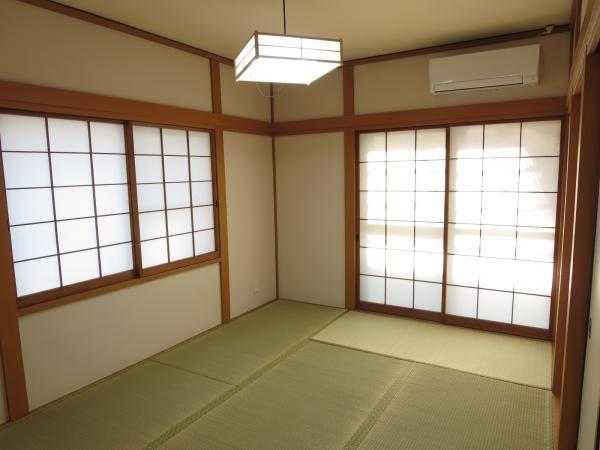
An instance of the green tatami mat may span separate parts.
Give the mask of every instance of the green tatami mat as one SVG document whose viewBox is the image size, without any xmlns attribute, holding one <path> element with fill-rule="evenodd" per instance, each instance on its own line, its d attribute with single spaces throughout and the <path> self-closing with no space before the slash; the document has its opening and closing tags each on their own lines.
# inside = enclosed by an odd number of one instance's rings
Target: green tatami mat
<svg viewBox="0 0 600 450">
<path fill-rule="evenodd" d="M 164 443 L 165 447 L 175 449 L 192 449 L 196 448 L 217 449 L 229 448 L 246 449 L 341 449 L 390 388 L 405 379 L 414 364 L 367 353 L 309 341 L 307 344 L 220 405 L 183 429 L 172 438 Z"/>
<path fill-rule="evenodd" d="M 237 384 L 296 344 L 309 337 L 345 311 L 341 309 L 307 304 L 298 302 L 279 300 L 246 315 L 208 334 L 194 339 L 157 356 L 153 359 L 169 365 L 233 384 Z"/>
<path fill-rule="evenodd" d="M 546 450 L 551 448 L 549 413 L 550 392 L 544 390 L 500 381 L 442 368 L 417 364 L 411 374 L 362 442 L 361 449 L 445 450 Z"/>
<path fill-rule="evenodd" d="M 328 343 L 418 362 L 421 362 L 530 386 L 551 389 L 551 380 L 552 347 L 550 342 L 445 325 L 433 322 L 389 316 L 371 313 L 352 311 L 340 318 L 316 335 L 312 339 Z"/>
<path fill-rule="evenodd" d="M 199 375 L 171 368 L 155 362 L 147 361 L 128 370 L 69 397 L 50 405 L 19 421 L 0 428 L 0 448 L 4 450 L 45 449 L 139 449 L 168 429 L 228 389 L 229 385 L 208 379 Z"/>
</svg>

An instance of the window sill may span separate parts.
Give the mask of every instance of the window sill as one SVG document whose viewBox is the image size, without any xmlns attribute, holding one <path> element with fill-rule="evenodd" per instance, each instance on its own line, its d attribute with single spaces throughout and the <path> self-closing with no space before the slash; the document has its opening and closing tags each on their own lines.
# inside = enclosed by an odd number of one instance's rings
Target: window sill
<svg viewBox="0 0 600 450">
<path fill-rule="evenodd" d="M 190 270 L 214 264 L 221 263 L 221 257 L 217 254 L 214 258 L 201 261 L 182 261 L 174 265 L 158 266 L 150 272 L 146 271 L 141 277 L 137 277 L 131 272 L 125 272 L 122 276 L 107 284 L 94 288 L 64 296 L 57 298 L 52 298 L 35 303 L 26 305 L 18 305 L 17 314 L 19 317 L 75 302 L 106 294 L 114 291 L 138 285 L 146 282 L 173 275 Z M 123 276 L 127 278 L 122 280 Z"/>
</svg>

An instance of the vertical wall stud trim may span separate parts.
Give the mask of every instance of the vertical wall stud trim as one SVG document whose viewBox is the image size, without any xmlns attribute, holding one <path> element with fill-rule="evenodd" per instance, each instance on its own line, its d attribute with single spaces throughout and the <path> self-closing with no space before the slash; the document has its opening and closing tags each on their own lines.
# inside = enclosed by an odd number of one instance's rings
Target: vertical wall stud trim
<svg viewBox="0 0 600 450">
<path fill-rule="evenodd" d="M 556 443 L 558 449 L 574 449 L 577 445 L 580 409 L 587 338 L 587 328 L 593 271 L 594 243 L 595 238 L 598 191 L 600 132 L 598 125 L 600 118 L 600 53 L 586 57 L 582 93 L 575 208 L 572 247 L 571 275 L 566 328 L 558 437 Z"/>
<path fill-rule="evenodd" d="M 218 114 L 222 114 L 221 86 L 220 79 L 220 62 L 214 59 L 210 59 L 210 73 L 211 85 L 212 107 L 213 113 Z"/>
<path fill-rule="evenodd" d="M 353 116 L 355 111 L 354 104 L 354 66 L 350 65 L 344 65 L 342 69 L 343 71 L 343 106 L 344 116 Z"/>
<path fill-rule="evenodd" d="M 276 292 L 276 298 L 279 298 L 279 269 L 278 246 L 278 230 L 277 207 L 277 188 L 276 165 L 276 151 L 275 136 L 271 136 L 272 154 L 273 184 L 273 194 L 274 216 L 274 229 L 275 237 L 274 235 L 275 253 L 275 270 Z M 271 123 L 274 123 L 274 93 L 273 84 L 270 82 L 270 103 Z"/>
<path fill-rule="evenodd" d="M 446 146 L 445 161 L 445 168 L 444 219 L 443 242 L 443 261 L 442 284 L 442 301 L 441 310 L 442 318 L 444 318 L 446 314 L 447 269 L 448 249 L 448 229 L 449 207 L 449 190 L 450 162 L 450 137 L 451 127 L 447 126 L 445 130 L 446 134 L 445 139 Z"/>
<path fill-rule="evenodd" d="M 221 257 L 220 270 L 221 306 L 221 315 L 222 323 L 227 323 L 230 319 L 230 291 L 229 270 L 228 247 L 227 222 L 226 193 L 225 170 L 224 141 L 224 132 L 222 128 L 216 128 L 214 133 L 216 169 L 217 176 L 218 220 L 220 253 Z M 213 113 L 222 114 L 221 86 L 220 77 L 220 61 L 211 58 L 210 63 L 211 83 L 212 101 Z"/>
<path fill-rule="evenodd" d="M 356 136 L 354 130 L 349 129 L 344 131 L 344 150 L 345 216 L 345 305 L 347 309 L 356 309 L 357 295 L 357 268 L 356 264 L 357 258 L 357 177 L 356 173 L 357 169 L 356 154 Z"/>
<path fill-rule="evenodd" d="M 226 194 L 225 171 L 223 129 L 215 129 L 215 144 L 217 176 L 218 206 L 218 213 L 221 261 L 220 266 L 221 304 L 221 311 L 222 323 L 227 323 L 230 319 L 230 294 L 229 271 L 228 246 L 227 221 Z"/>
<path fill-rule="evenodd" d="M 573 231 L 573 224 L 577 167 L 580 113 L 580 95 L 572 96 L 570 115 L 568 123 L 568 142 L 565 153 L 563 179 L 561 221 L 559 240 L 560 245 L 558 263 L 556 299 L 556 306 L 554 326 L 554 352 L 552 386 L 552 392 L 558 396 L 561 391 L 564 354 L 564 344 L 570 276 L 570 272 Z"/>
<path fill-rule="evenodd" d="M 357 288 L 358 284 L 357 269 L 357 180 L 356 141 L 356 130 L 352 128 L 344 129 L 344 174 L 345 196 L 345 308 L 350 309 L 356 309 L 357 303 Z M 342 68 L 343 73 L 343 106 L 344 116 L 354 116 L 354 66 L 344 64 Z"/>
</svg>

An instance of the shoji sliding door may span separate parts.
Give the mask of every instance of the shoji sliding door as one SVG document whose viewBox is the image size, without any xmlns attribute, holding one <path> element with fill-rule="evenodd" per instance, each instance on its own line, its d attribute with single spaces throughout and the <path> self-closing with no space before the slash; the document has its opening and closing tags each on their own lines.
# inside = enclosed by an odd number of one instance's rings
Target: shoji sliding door
<svg viewBox="0 0 600 450">
<path fill-rule="evenodd" d="M 448 265 L 446 313 L 458 316 L 545 329 L 549 329 L 554 265 L 554 243 L 557 203 L 561 121 L 545 121 L 452 127 L 450 131 L 450 179 L 448 241 Z"/>
<path fill-rule="evenodd" d="M 361 133 L 359 137 L 359 263 L 359 303 L 361 307 L 441 320 L 463 325 L 541 336 L 549 330 L 553 288 L 557 199 L 560 158 L 561 120 L 540 121 L 484 124 L 410 130 Z"/>
<path fill-rule="evenodd" d="M 442 312 L 442 291 L 444 235 L 446 143 L 446 128 L 367 133 L 361 134 L 359 142 L 360 236 L 360 300 L 406 308 L 438 312 Z"/>
</svg>

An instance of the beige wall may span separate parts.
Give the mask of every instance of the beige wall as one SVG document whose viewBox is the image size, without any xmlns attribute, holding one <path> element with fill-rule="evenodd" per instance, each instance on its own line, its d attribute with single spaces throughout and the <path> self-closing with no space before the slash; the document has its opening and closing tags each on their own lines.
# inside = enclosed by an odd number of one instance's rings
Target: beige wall
<svg viewBox="0 0 600 450">
<path fill-rule="evenodd" d="M 8 411 L 6 402 L 5 389 L 3 371 L 3 366 L 0 358 L 0 424 L 5 423 L 8 419 Z"/>
<path fill-rule="evenodd" d="M 224 138 L 229 252 L 231 318 L 235 317 L 276 298 L 276 278 L 275 245 L 273 175 L 271 137 L 225 132 Z"/>
<path fill-rule="evenodd" d="M 342 70 L 338 69 L 333 71 L 309 85 L 279 84 L 274 86 L 274 117 L 276 122 L 339 116 L 343 115 L 343 91 Z"/>
<path fill-rule="evenodd" d="M 212 109 L 208 60 L 200 57 L 59 14 L 12 0 L 0 0 L 0 79 L 87 92 L 209 111 Z"/>
<path fill-rule="evenodd" d="M 234 68 L 228 65 L 220 64 L 221 97 L 223 113 L 243 117 L 266 121 L 271 121 L 270 103 L 270 87 L 268 83 L 241 82 L 235 83 Z"/>
<path fill-rule="evenodd" d="M 65 305 L 22 317 L 19 321 L 27 388 L 30 408 L 36 408 L 150 356 L 210 328 L 220 324 L 220 282 L 218 263 L 183 272 L 86 300 Z"/>
<path fill-rule="evenodd" d="M 20 318 L 22 345 L 30 407 L 35 408 L 84 386 L 220 323 L 220 298 L 219 265 L 211 265 Z M 203 58 L 12 0 L 0 0 L 0 79 L 205 110 L 211 110 L 210 72 L 208 61 Z M 271 138 L 226 133 L 226 152 L 229 196 L 232 315 L 238 315 L 275 297 L 275 265 L 272 160 Z M 234 84 L 232 67 L 221 66 L 223 108 L 225 113 L 270 121 L 270 98 L 259 93 L 255 84 Z M 259 293 L 254 292 L 254 279 L 259 279 Z M 0 421 L 2 421 L 4 402 L 0 400 Z M 0 384 L 0 399 L 4 393 Z"/>
<path fill-rule="evenodd" d="M 505 101 L 530 98 L 551 97 L 565 95 L 568 77 L 570 36 L 568 32 L 554 35 L 463 50 L 418 56 L 355 66 L 355 110 L 357 114 L 418 109 L 457 105 Z M 541 79 L 539 85 L 531 87 L 519 87 L 480 91 L 434 95 L 429 91 L 429 70 L 428 62 L 431 58 L 469 52 L 474 52 L 497 48 L 525 45 L 532 43 L 541 43 Z"/>
<path fill-rule="evenodd" d="M 592 335 L 588 338 L 587 345 L 582 397 L 578 446 L 578 450 L 592 450 L 594 446 L 600 399 L 600 210 L 599 208 L 597 221 L 592 288 L 590 311 L 590 318 L 592 322 Z"/>
<path fill-rule="evenodd" d="M 327 133 L 296 136 L 276 137 L 276 152 L 278 240 L 279 286 L 280 297 L 284 298 L 340 307 L 344 306 L 344 158 L 343 133 Z"/>
</svg>

